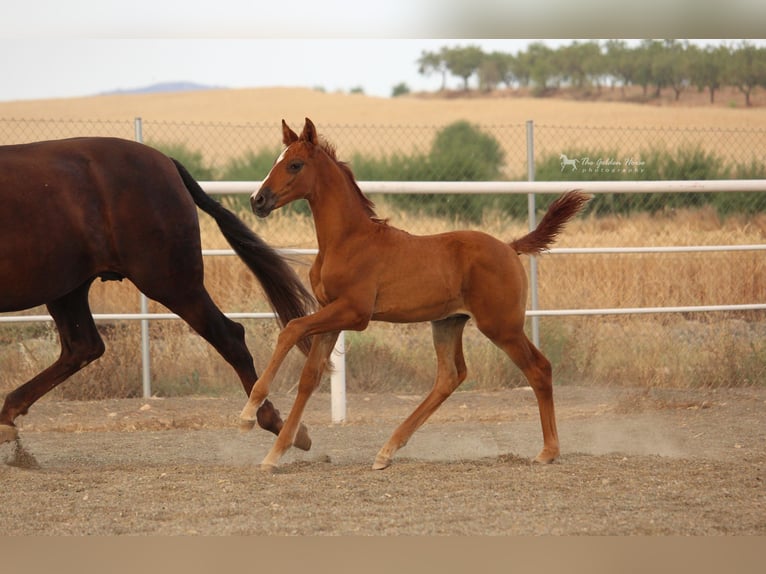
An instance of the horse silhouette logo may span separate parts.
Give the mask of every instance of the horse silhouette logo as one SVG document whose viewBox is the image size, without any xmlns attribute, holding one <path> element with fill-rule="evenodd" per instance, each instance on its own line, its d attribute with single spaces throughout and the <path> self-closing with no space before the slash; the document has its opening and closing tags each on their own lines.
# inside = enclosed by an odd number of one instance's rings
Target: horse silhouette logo
<svg viewBox="0 0 766 574">
<path fill-rule="evenodd" d="M 577 170 L 577 162 L 579 161 L 577 158 L 569 159 L 564 153 L 560 154 L 561 167 L 561 171 L 565 171 L 564 170 L 566 166 L 570 166 L 573 168 L 573 172 Z"/>
</svg>

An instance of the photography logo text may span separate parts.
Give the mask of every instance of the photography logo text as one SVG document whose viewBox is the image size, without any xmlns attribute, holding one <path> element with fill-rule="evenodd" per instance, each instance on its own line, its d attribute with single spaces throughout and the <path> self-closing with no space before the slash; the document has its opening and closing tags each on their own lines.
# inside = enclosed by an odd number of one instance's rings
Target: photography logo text
<svg viewBox="0 0 766 574">
<path fill-rule="evenodd" d="M 592 158 L 588 156 L 577 158 L 569 158 L 563 152 L 560 156 L 561 172 L 567 171 L 594 174 L 628 174 L 632 173 L 636 174 L 645 172 L 645 162 L 639 159 L 632 158 L 628 158 L 620 160 L 612 158 Z"/>
</svg>

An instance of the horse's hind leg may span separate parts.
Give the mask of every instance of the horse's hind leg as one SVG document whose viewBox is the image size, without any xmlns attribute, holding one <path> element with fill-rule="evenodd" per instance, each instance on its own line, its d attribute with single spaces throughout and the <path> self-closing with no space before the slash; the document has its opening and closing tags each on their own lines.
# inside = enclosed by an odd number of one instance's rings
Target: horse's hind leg
<svg viewBox="0 0 766 574">
<path fill-rule="evenodd" d="M 69 294 L 46 305 L 54 321 L 59 333 L 61 348 L 61 352 L 57 361 L 33 378 L 7 395 L 0 416 L 0 443 L 17 438 L 17 431 L 13 423 L 17 416 L 26 414 L 32 404 L 76 372 L 102 355 L 105 349 L 104 344 L 96 328 L 88 303 L 88 293 L 91 281 Z"/>
<path fill-rule="evenodd" d="M 538 404 L 543 434 L 543 448 L 536 458 L 537 462 L 549 463 L 554 461 L 559 455 L 560 450 L 554 408 L 551 364 L 526 336 L 521 327 L 509 334 L 491 336 L 477 323 L 480 329 L 499 347 L 504 350 L 513 361 L 522 371 L 535 393 Z"/>
<path fill-rule="evenodd" d="M 437 356 L 437 376 L 432 390 L 415 410 L 394 432 L 377 454 L 372 469 L 379 470 L 387 468 L 391 463 L 392 458 L 396 451 L 405 446 L 413 434 L 454 391 L 465 379 L 467 374 L 462 345 L 463 330 L 468 318 L 467 316 L 455 316 L 432 323 L 433 341 Z"/>
<path fill-rule="evenodd" d="M 242 325 L 227 318 L 213 302 L 206 290 L 202 288 L 191 296 L 187 290 L 187 297 L 155 297 L 150 292 L 146 294 L 155 298 L 181 317 L 199 334 L 209 342 L 234 369 L 239 377 L 246 393 L 249 394 L 257 378 L 252 356 L 246 346 L 244 329 Z M 284 424 L 279 412 L 269 400 L 265 400 L 257 412 L 257 421 L 262 428 L 278 435 Z M 306 450 L 310 449 L 311 442 L 306 427 L 301 425 L 294 443 L 296 447 Z"/>
</svg>

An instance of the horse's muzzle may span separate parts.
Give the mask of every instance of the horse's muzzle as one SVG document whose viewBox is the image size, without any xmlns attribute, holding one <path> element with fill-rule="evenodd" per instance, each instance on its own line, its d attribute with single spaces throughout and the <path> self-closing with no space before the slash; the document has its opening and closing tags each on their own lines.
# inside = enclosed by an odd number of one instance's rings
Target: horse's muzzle
<svg viewBox="0 0 766 574">
<path fill-rule="evenodd" d="M 251 196 L 251 207 L 253 211 L 258 217 L 267 217 L 273 209 L 276 203 L 276 196 L 274 195 L 269 187 L 262 187 L 257 193 Z"/>
</svg>

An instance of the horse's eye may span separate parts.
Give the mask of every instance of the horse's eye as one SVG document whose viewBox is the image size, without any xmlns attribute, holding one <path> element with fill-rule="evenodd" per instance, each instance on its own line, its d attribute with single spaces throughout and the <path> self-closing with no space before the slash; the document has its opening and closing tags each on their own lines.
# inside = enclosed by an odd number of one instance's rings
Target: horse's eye
<svg viewBox="0 0 766 574">
<path fill-rule="evenodd" d="M 297 173 L 303 167 L 304 163 L 302 160 L 294 159 L 296 160 L 291 160 L 288 164 L 287 168 L 288 172 L 292 173 L 293 174 Z"/>
</svg>

